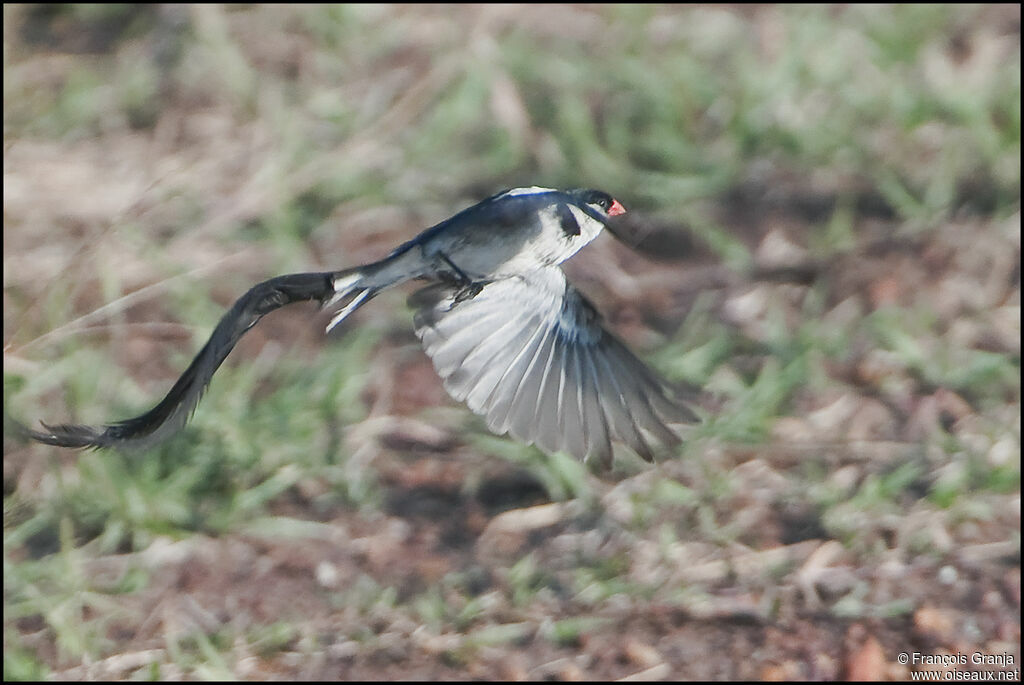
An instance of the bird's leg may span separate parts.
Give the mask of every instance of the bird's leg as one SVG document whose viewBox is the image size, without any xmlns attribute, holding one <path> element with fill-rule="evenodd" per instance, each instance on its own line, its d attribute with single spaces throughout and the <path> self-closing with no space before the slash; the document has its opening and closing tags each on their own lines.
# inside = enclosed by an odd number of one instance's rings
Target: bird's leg
<svg viewBox="0 0 1024 685">
<path fill-rule="evenodd" d="M 472 279 L 466 274 L 455 264 L 451 260 L 447 255 L 442 252 L 438 252 L 437 254 L 451 270 L 450 274 L 446 271 L 444 275 L 450 278 L 452 284 L 464 287 L 469 287 L 472 283 Z"/>
<path fill-rule="evenodd" d="M 452 272 L 446 275 L 450 277 L 453 285 L 457 286 L 459 290 L 455 296 L 453 306 L 458 304 L 466 300 L 471 299 L 481 292 L 484 284 L 475 282 L 456 265 L 452 262 L 448 256 L 443 253 L 438 253 L 442 260 L 451 268 Z"/>
</svg>

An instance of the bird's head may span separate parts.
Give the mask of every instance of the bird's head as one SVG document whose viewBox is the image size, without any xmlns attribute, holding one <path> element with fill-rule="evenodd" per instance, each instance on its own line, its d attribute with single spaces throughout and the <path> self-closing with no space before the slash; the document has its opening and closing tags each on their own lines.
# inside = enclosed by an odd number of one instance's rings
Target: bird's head
<svg viewBox="0 0 1024 685">
<path fill-rule="evenodd" d="M 598 214 L 597 218 L 603 221 L 609 218 L 626 213 L 624 206 L 606 192 L 593 189 L 574 189 L 566 192 L 578 203 L 579 208 L 586 207 Z"/>
</svg>

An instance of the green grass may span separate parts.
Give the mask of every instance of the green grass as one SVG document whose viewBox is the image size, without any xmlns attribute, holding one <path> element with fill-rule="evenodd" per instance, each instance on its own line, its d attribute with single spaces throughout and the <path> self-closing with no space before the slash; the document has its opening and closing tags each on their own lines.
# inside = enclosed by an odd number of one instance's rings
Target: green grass
<svg viewBox="0 0 1024 685">
<path fill-rule="evenodd" d="M 600 291 L 600 278 L 582 282 L 614 324 L 640 320 L 646 358 L 670 379 L 699 386 L 707 399 L 676 458 L 648 468 L 622 454 L 612 475 L 490 434 L 466 409 L 434 410 L 431 390 L 399 373 L 420 359 L 401 294 L 384 294 L 325 342 L 314 316 L 269 317 L 220 370 L 189 426 L 171 441 L 140 454 L 68 453 L 5 437 L 4 672 L 11 679 L 46 677 L 129 650 L 163 649 L 163 660 L 95 677 L 239 677 L 251 652 L 292 678 L 332 644 L 351 639 L 363 650 L 346 662 L 379 677 L 446 677 L 484 663 L 471 677 L 511 677 L 486 665 L 490 649 L 586 650 L 612 632 L 622 605 L 712 606 L 722 596 L 752 594 L 777 617 L 799 615 L 807 588 L 793 580 L 803 560 L 790 560 L 755 577 L 734 571 L 713 582 L 690 582 L 678 568 L 819 538 L 839 541 L 858 581 L 823 595 L 828 617 L 898 621 L 940 600 L 918 576 L 896 584 L 872 574 L 895 559 L 915 572 L 1009 543 L 996 566 L 971 571 L 983 595 L 1019 557 L 1019 522 L 1011 513 L 1020 488 L 1019 216 L 1020 208 L 1020 34 L 1001 25 L 997 8 L 966 6 L 765 7 L 749 12 L 716 7 L 611 6 L 534 9 L 358 6 L 141 8 L 5 6 L 5 410 L 21 420 L 102 422 L 137 414 L 164 393 L 235 297 L 272 274 L 344 267 L 378 257 L 419 230 L 499 188 L 525 184 L 606 188 L 686 251 L 641 262 L 605 247 L 643 297 Z M 354 570 L 336 588 L 312 587 L 331 617 L 234 617 L 220 627 L 133 635 L 143 620 L 131 612 L 160 581 L 140 564 L 115 578 L 95 577 L 90 563 L 206 536 L 216 543 L 259 540 L 261 560 L 281 542 L 312 541 L 325 558 L 341 549 Z M 479 483 L 506 468 L 523 474 L 553 501 L 579 499 L 582 511 L 525 539 L 529 546 L 505 560 L 486 560 L 476 548 Z M 387 493 L 441 480 L 445 468 L 465 469 L 453 522 L 388 514 Z M 388 671 L 396 634 L 415 645 L 409 625 L 460 639 L 435 659 L 438 670 Z M 455 437 L 452 450 L 386 446 L 371 430 L 374 418 L 412 418 Z M 782 234 L 814 269 L 809 283 L 759 277 L 768 236 Z M 430 545 L 435 526 L 464 523 L 465 546 Z M 443 558 L 446 572 L 414 582 L 416 563 Z M 384 563 L 371 550 L 390 545 L 396 557 Z M 685 279 L 712 266 L 705 283 Z"/>
</svg>

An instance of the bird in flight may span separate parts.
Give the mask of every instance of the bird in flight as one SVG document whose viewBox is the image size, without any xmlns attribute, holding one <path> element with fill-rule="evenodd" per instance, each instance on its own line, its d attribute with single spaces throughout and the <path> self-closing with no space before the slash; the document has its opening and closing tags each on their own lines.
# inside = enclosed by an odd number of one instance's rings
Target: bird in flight
<svg viewBox="0 0 1024 685">
<path fill-rule="evenodd" d="M 490 430 L 535 444 L 549 453 L 562 450 L 579 459 L 610 463 L 612 439 L 625 444 L 649 461 L 655 457 L 654 445 L 675 446 L 681 440 L 669 426 L 696 419 L 670 386 L 601 325 L 601 317 L 592 304 L 567 281 L 559 265 L 597 237 L 610 218 L 625 213 L 625 208 L 605 192 L 588 189 L 559 190 L 526 186 L 500 192 L 423 231 L 380 261 L 340 271 L 283 275 L 257 284 L 242 296 L 222 318 L 204 346 L 164 398 L 153 409 L 137 417 L 101 426 L 42 424 L 43 430 L 22 429 L 31 439 L 55 446 L 127 449 L 148 447 L 180 429 L 195 409 L 213 375 L 241 337 L 266 314 L 290 303 L 313 300 L 334 311 L 328 331 L 383 290 L 413 279 L 430 282 L 410 297 L 416 334 L 449 393 L 485 419 Z"/>
</svg>

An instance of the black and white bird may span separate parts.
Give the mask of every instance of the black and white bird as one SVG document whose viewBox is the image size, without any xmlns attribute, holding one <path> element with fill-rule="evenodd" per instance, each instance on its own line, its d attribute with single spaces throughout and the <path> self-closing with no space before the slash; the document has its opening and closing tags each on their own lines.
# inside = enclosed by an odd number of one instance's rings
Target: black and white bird
<svg viewBox="0 0 1024 685">
<path fill-rule="evenodd" d="M 378 262 L 340 271 L 283 275 L 258 284 L 243 295 L 220 321 L 208 341 L 162 401 L 143 415 L 104 426 L 58 425 L 25 431 L 31 438 L 47 444 L 69 447 L 135 448 L 149 446 L 184 426 L 215 372 L 243 334 L 269 312 L 293 302 L 314 300 L 336 311 L 327 328 L 328 332 L 382 290 L 415 278 L 431 282 L 410 297 L 416 333 L 448 392 L 484 418 L 491 431 L 535 444 L 547 452 L 564 451 L 580 459 L 610 462 L 612 439 L 626 444 L 647 460 L 654 459 L 654 445 L 676 446 L 680 438 L 668 425 L 692 421 L 695 417 L 669 386 L 601 325 L 600 314 L 566 279 L 559 265 L 594 239 L 613 217 L 627 210 L 607 193 L 589 189 L 559 190 L 527 186 L 500 192 L 429 228 Z"/>
</svg>

